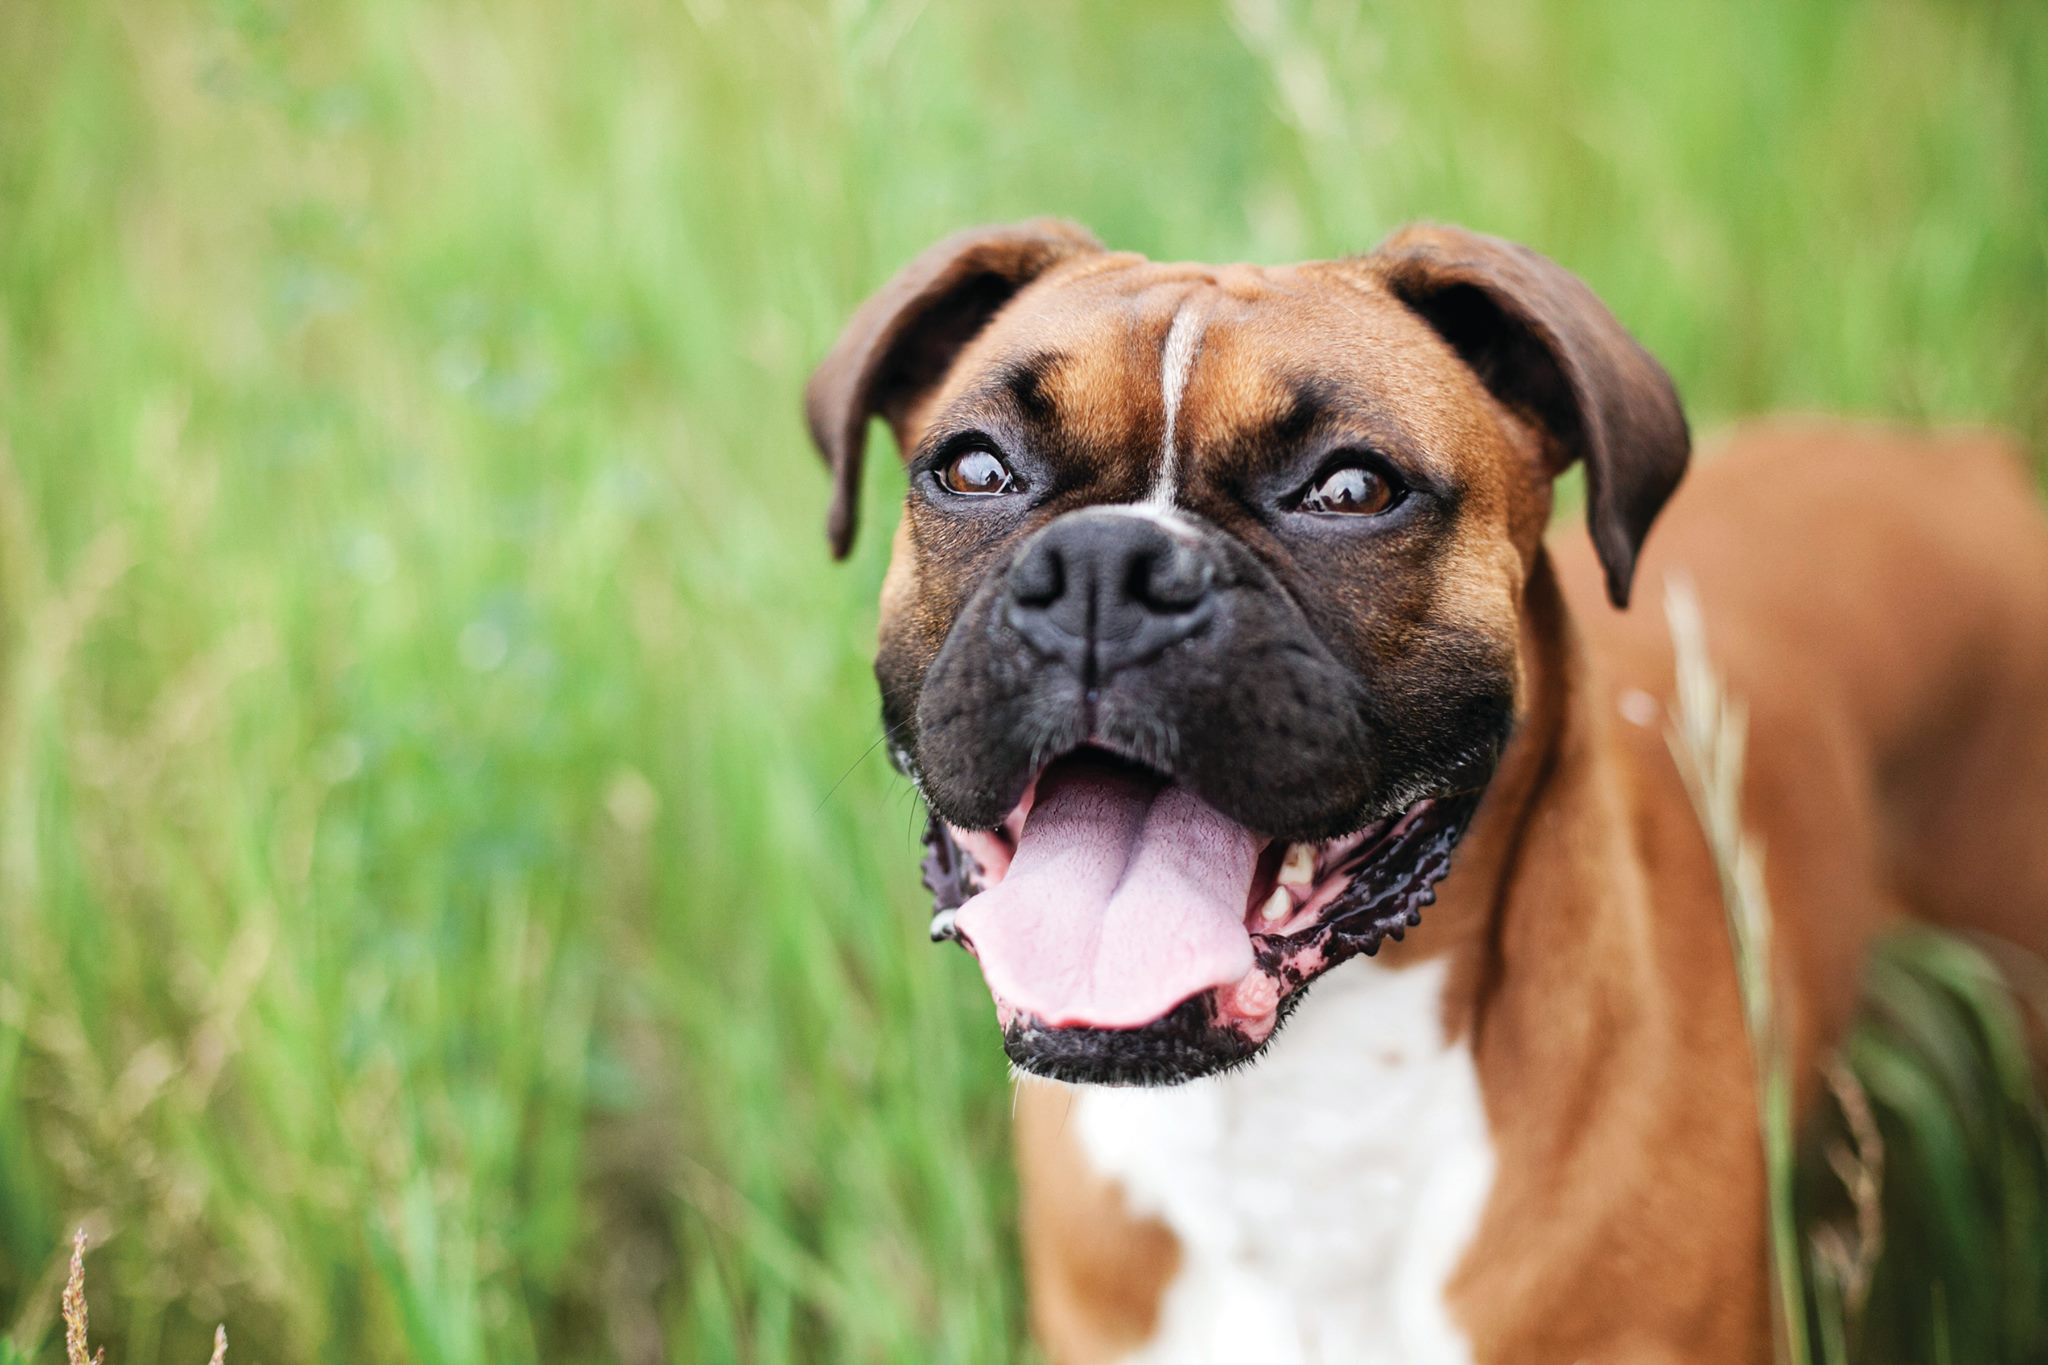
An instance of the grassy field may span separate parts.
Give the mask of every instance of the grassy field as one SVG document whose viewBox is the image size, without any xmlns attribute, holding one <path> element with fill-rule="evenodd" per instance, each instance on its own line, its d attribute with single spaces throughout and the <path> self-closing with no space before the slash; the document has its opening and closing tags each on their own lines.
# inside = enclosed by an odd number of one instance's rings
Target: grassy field
<svg viewBox="0 0 2048 1365">
<path fill-rule="evenodd" d="M 912 796 L 879 756 L 866 656 L 898 469 L 873 461 L 867 534 L 850 568 L 830 567 L 821 533 L 827 488 L 797 421 L 798 386 L 852 303 L 916 248 L 958 225 L 1052 210 L 1156 256 L 1275 259 L 1361 250 L 1408 217 L 1448 218 L 1531 241 L 1586 275 L 1673 369 L 1701 426 L 1783 407 L 2003 423 L 2048 446 L 2048 15 L 2019 0 L 1831 0 L 1779 5 L 1159 3 L 692 0 L 594 5 L 26 0 L 0 5 L 0 1335 L 47 1361 L 72 1226 L 93 1232 L 93 1318 L 118 1364 L 202 1358 L 225 1317 L 240 1361 L 1006 1361 L 1021 1352 L 1001 1054 L 971 965 L 924 945 Z"/>
</svg>

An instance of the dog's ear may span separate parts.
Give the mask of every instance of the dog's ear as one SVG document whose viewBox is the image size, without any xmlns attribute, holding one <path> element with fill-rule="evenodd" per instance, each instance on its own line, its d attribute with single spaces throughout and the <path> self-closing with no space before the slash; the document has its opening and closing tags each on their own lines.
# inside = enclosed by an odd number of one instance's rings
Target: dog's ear
<svg viewBox="0 0 2048 1365">
<path fill-rule="evenodd" d="M 872 415 L 885 417 L 903 440 L 903 421 L 917 399 L 938 383 L 957 354 L 1019 290 L 1060 261 L 1103 250 L 1094 237 L 1077 225 L 1050 218 L 962 231 L 926 249 L 858 309 L 808 383 L 804 397 L 810 434 L 834 474 L 835 490 L 827 529 L 834 557 L 843 558 L 851 547 L 867 428 Z"/>
<path fill-rule="evenodd" d="M 1553 476 L 1579 458 L 1587 467 L 1588 520 L 1612 602 L 1625 608 L 1638 553 L 1651 524 L 1683 476 L 1691 447 L 1685 418 L 1671 379 L 1582 281 L 1554 262 L 1515 243 L 1451 227 L 1417 224 L 1394 233 L 1367 261 L 1392 292 L 1441 334 L 1496 397 L 1544 432 Z"/>
</svg>

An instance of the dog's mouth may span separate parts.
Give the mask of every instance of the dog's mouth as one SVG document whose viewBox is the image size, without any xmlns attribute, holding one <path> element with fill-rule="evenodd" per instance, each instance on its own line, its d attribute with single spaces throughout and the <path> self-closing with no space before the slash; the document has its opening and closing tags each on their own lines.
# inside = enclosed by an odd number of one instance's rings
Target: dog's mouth
<svg viewBox="0 0 2048 1365">
<path fill-rule="evenodd" d="M 1355 954 L 1368 954 L 1418 924 L 1478 801 L 1477 791 L 1427 796 L 1353 834 L 1315 844 L 1262 838 L 1165 776 L 1087 747 L 1056 760 L 1040 772 L 1002 828 L 987 832 L 958 830 L 934 819 L 927 834 L 926 881 L 934 896 L 933 938 L 958 940 L 978 959 L 1015 1065 L 1057 1079 L 1111 1083 L 1170 1083 L 1240 1064 L 1259 1052 L 1309 981 Z"/>
</svg>

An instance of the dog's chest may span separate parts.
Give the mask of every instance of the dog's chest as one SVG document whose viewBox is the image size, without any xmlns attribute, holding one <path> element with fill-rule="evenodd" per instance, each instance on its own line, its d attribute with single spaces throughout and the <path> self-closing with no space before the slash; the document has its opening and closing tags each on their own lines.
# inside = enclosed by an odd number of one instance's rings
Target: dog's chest
<svg viewBox="0 0 2048 1365">
<path fill-rule="evenodd" d="M 1262 1062 L 1247 1070 L 1166 1090 L 1086 1090 L 1076 1097 L 1073 1128 L 1093 1164 L 1122 1181 L 1134 1210 L 1162 1218 L 1182 1243 L 1181 1267 L 1166 1293 L 1154 1339 L 1133 1358 L 1133 1364 L 1199 1361 L 1432 1365 L 1471 1361 L 1468 1345 L 1445 1307 L 1444 1288 L 1471 1238 L 1491 1185 L 1495 1164 L 1470 1049 L 1443 1038 L 1440 1001 L 1446 966 L 1440 959 L 1398 971 L 1357 960 L 1319 982 Z"/>
</svg>

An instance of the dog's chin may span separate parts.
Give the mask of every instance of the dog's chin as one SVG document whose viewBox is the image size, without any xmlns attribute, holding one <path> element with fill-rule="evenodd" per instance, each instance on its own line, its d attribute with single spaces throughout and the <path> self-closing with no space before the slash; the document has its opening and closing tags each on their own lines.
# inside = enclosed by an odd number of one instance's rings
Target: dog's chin
<svg viewBox="0 0 2048 1365">
<path fill-rule="evenodd" d="M 966 831 L 934 818 L 927 832 L 925 882 L 934 895 L 933 939 L 958 941 L 977 957 L 992 994 L 1009 1059 L 1022 1072 L 1062 1081 L 1110 1085 L 1169 1085 L 1245 1065 L 1264 1051 L 1312 981 L 1355 955 L 1370 955 L 1420 923 L 1479 799 L 1478 783 L 1438 787 L 1343 837 L 1311 843 L 1266 838 L 1215 810 L 1167 776 L 1085 748 L 1045 766 L 1009 818 L 994 831 Z"/>
<path fill-rule="evenodd" d="M 1081 1026 L 1054 1028 L 1032 1018 L 1014 1018 L 1003 1031 L 1004 1050 L 1018 1072 L 1065 1083 L 1131 1087 L 1166 1087 L 1207 1076 L 1221 1074 L 1251 1063 L 1265 1051 L 1309 987 L 1306 982 L 1281 999 L 1271 1026 L 1259 1037 L 1234 1025 L 1224 1014 L 1214 992 L 1191 998 L 1152 1023 L 1133 1029 L 1109 1029 Z"/>
</svg>

